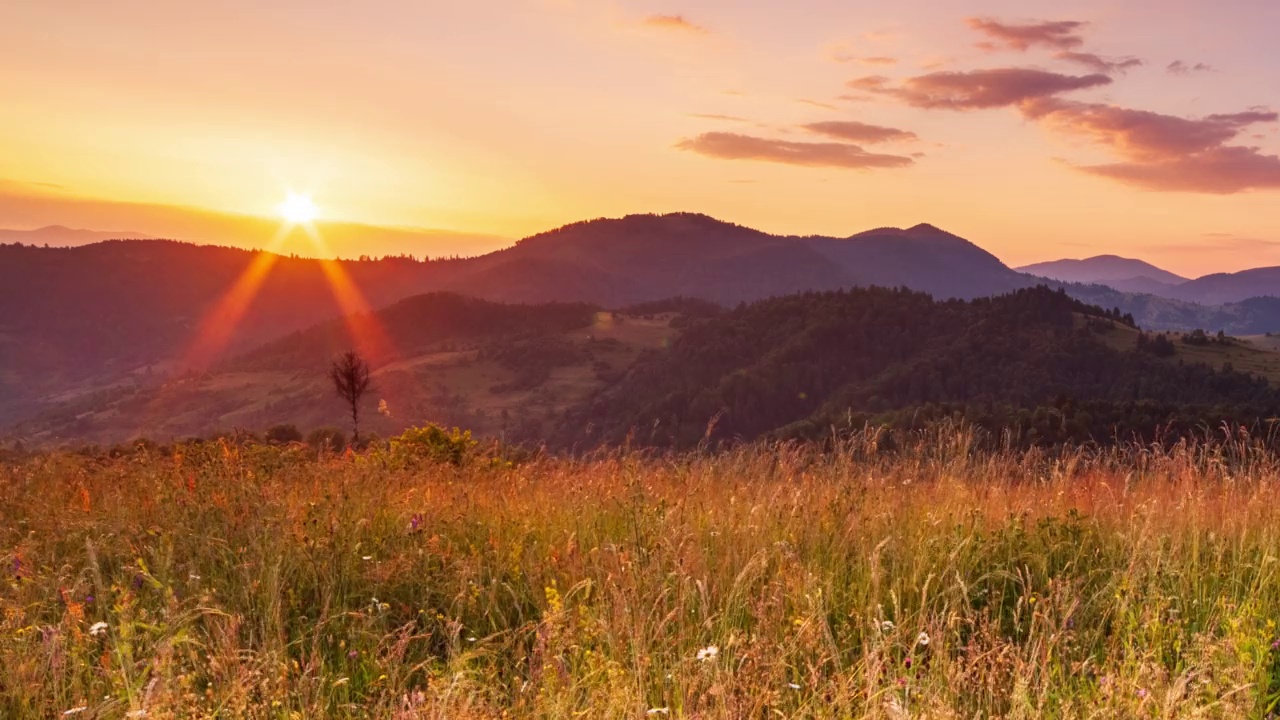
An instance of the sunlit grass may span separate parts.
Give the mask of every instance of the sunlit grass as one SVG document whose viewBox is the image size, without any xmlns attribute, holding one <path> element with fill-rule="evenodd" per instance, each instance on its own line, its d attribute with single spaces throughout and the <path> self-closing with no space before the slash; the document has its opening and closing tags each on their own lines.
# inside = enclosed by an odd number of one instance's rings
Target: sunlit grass
<svg viewBox="0 0 1280 720">
<path fill-rule="evenodd" d="M 887 453 L 870 434 L 828 451 L 785 446 L 660 458 L 625 452 L 591 459 L 407 467 L 385 454 L 316 457 L 309 449 L 209 444 L 107 458 L 58 453 L 0 464 L 0 612 L 0 718 L 96 717 L 497 717 L 884 717 L 1263 717 L 1279 689 L 1280 552 L 1280 460 L 1248 440 L 1156 450 L 1139 448 L 1059 454 L 978 451 L 967 433 L 947 431 Z"/>
</svg>

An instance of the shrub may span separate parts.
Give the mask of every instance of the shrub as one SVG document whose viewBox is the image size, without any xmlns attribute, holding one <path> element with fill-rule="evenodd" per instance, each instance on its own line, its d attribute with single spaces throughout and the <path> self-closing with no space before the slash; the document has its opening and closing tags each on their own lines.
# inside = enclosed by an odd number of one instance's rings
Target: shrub
<svg viewBox="0 0 1280 720">
<path fill-rule="evenodd" d="M 340 449 L 346 447 L 346 439 L 344 434 L 341 430 L 331 427 L 322 427 L 314 430 L 307 436 L 307 443 L 319 449 L 325 448 L 336 449 Z"/>
<path fill-rule="evenodd" d="M 291 424 L 280 424 L 272 427 L 266 431 L 265 436 L 266 441 L 275 444 L 286 444 L 294 442 L 303 442 L 303 436 L 296 426 Z"/>
<path fill-rule="evenodd" d="M 390 440 L 389 451 L 390 459 L 397 464 L 414 465 L 420 463 L 437 463 L 461 466 L 470 458 L 477 444 L 470 432 L 455 428 L 448 430 L 432 424 L 421 427 L 412 427 Z"/>
</svg>

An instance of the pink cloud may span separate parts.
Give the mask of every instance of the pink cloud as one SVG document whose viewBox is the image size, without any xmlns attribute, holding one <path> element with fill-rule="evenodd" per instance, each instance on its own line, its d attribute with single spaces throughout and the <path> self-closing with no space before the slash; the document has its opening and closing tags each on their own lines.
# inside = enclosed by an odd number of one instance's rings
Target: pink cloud
<svg viewBox="0 0 1280 720">
<path fill-rule="evenodd" d="M 1054 54 L 1055 58 L 1083 66 L 1095 72 L 1107 74 L 1124 71 L 1144 65 L 1144 61 L 1136 57 L 1113 58 L 1107 58 L 1091 53 L 1064 51 Z"/>
<path fill-rule="evenodd" d="M 1034 46 L 1043 46 L 1059 50 L 1070 50 L 1084 44 L 1080 32 L 1087 23 L 1075 21 L 1039 22 L 1021 24 L 1004 23 L 990 18 L 974 18 L 965 20 L 969 27 L 989 37 L 989 41 L 978 44 L 982 49 L 992 51 L 1002 48 L 1025 51 Z"/>
<path fill-rule="evenodd" d="M 1180 60 L 1175 60 L 1166 66 L 1166 71 L 1172 74 L 1186 76 L 1194 73 L 1209 72 L 1216 72 L 1213 67 L 1204 63 L 1198 63 L 1190 64 Z"/>
<path fill-rule="evenodd" d="M 1054 97 L 1024 103 L 1021 108 L 1024 115 L 1058 132 L 1083 136 L 1112 149 L 1123 157 L 1137 161 L 1158 161 L 1215 149 L 1234 138 L 1250 125 L 1266 122 L 1276 122 L 1280 116 L 1271 111 L 1251 111 L 1192 119 L 1109 105 L 1063 101 Z"/>
<path fill-rule="evenodd" d="M 1280 120 L 1280 114 L 1262 109 L 1230 114 L 1217 114 L 1195 119 L 1100 104 L 1069 102 L 1049 98 L 1023 104 L 1021 109 L 1026 117 L 1040 122 L 1052 131 L 1084 137 L 1109 149 L 1125 161 L 1117 163 L 1077 167 L 1081 171 L 1151 190 L 1230 194 L 1252 189 L 1280 187 L 1280 157 L 1262 154 L 1257 148 L 1226 145 L 1249 127 L 1258 123 L 1273 123 Z"/>
<path fill-rule="evenodd" d="M 964 72 L 938 72 L 910 78 L 897 87 L 890 87 L 888 79 L 882 76 L 865 77 L 848 83 L 850 88 L 892 97 L 914 107 L 963 111 L 1013 106 L 1026 101 L 1056 95 L 1060 93 L 1107 85 L 1113 81 L 1108 76 L 1100 74 L 1073 76 L 1039 70 L 1019 68 L 1002 68 Z"/>
<path fill-rule="evenodd" d="M 1146 189 L 1158 191 L 1175 191 L 1217 194 L 1231 194 L 1250 190 L 1280 188 L 1280 157 L 1262 154 L 1258 149 L 1238 146 L 1222 146 L 1197 154 L 1151 163 L 1134 162 L 1082 167 L 1077 168 L 1082 171 Z"/>
<path fill-rule="evenodd" d="M 699 34 L 706 34 L 710 32 L 706 27 L 696 24 L 688 20 L 682 15 L 653 15 L 642 20 L 645 26 L 666 30 Z"/>
<path fill-rule="evenodd" d="M 899 129 L 879 126 L 853 121 L 827 121 L 812 123 L 802 126 L 806 131 L 844 141 L 868 143 L 877 143 L 895 141 L 907 141 L 919 139 L 915 133 Z"/>
<path fill-rule="evenodd" d="M 713 158 L 735 160 L 752 160 L 810 167 L 826 167 L 848 169 L 897 168 L 913 165 L 914 161 L 910 157 L 870 153 L 856 145 L 840 143 L 812 143 L 777 140 L 724 132 L 711 132 L 681 141 L 676 147 Z"/>
</svg>

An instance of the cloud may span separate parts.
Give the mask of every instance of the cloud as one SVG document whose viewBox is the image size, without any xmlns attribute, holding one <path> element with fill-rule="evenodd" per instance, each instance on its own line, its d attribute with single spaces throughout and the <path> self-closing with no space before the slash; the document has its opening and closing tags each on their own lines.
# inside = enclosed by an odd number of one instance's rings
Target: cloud
<svg viewBox="0 0 1280 720">
<path fill-rule="evenodd" d="M 737 116 L 721 114 L 697 113 L 690 113 L 686 115 L 692 118 L 731 122 L 748 123 L 752 121 L 745 118 Z"/>
<path fill-rule="evenodd" d="M 978 44 L 981 48 L 992 51 L 1004 48 L 1020 51 L 1026 51 L 1034 46 L 1043 46 L 1064 51 L 1079 47 L 1084 43 L 1080 33 L 1087 23 L 1074 21 L 1039 22 L 1023 24 L 1013 24 L 1005 23 L 989 18 L 972 17 L 965 20 L 969 27 L 989 37 L 990 41 Z"/>
<path fill-rule="evenodd" d="M 795 100 L 796 102 L 823 109 L 834 111 L 840 109 L 839 108 L 831 104 L 810 99 L 800 98 Z"/>
<path fill-rule="evenodd" d="M 853 121 L 829 121 L 812 123 L 802 126 L 807 131 L 843 141 L 859 142 L 871 144 L 894 141 L 906 141 L 917 140 L 918 136 L 913 132 L 892 128 L 879 126 Z"/>
<path fill-rule="evenodd" d="M 1053 131 L 1085 137 L 1115 152 L 1124 162 L 1089 166 L 1076 166 L 1078 170 L 1150 190 L 1228 194 L 1263 188 L 1280 188 L 1280 157 L 1262 154 L 1257 148 L 1227 145 L 1247 128 L 1258 123 L 1273 123 L 1280 120 L 1280 114 L 1262 109 L 1230 114 L 1217 114 L 1195 119 L 1100 104 L 1068 102 L 1052 98 L 1024 103 L 1021 109 L 1026 117 L 1040 122 Z"/>
<path fill-rule="evenodd" d="M 1024 116 L 1039 121 L 1054 131 L 1084 136 L 1095 142 L 1110 148 L 1126 159 L 1142 162 L 1156 162 L 1216 149 L 1234 138 L 1252 124 L 1280 121 L 1280 115 L 1274 112 L 1257 110 L 1231 114 L 1211 115 L 1198 120 L 1108 105 L 1065 101 L 1057 98 L 1045 98 L 1024 103 L 1021 107 Z"/>
<path fill-rule="evenodd" d="M 1144 61 L 1135 57 L 1107 58 L 1091 53 L 1064 51 L 1054 54 L 1055 58 L 1081 65 L 1095 72 L 1106 74 L 1121 72 L 1144 65 Z"/>
<path fill-rule="evenodd" d="M 1183 76 L 1203 72 L 1216 72 L 1215 68 L 1209 65 L 1202 63 L 1189 64 L 1181 60 L 1175 60 L 1166 66 L 1166 71 L 1171 74 Z"/>
<path fill-rule="evenodd" d="M 837 143 L 812 143 L 777 140 L 724 132 L 710 132 L 679 142 L 676 147 L 712 158 L 735 160 L 752 160 L 800 166 L 852 169 L 897 168 L 913 165 L 914 161 L 909 157 L 870 153 L 856 145 Z"/>
<path fill-rule="evenodd" d="M 710 30 L 704 26 L 696 24 L 688 20 L 682 15 L 664 15 L 660 14 L 649 16 L 643 20 L 643 25 L 653 28 L 698 34 L 709 34 Z"/>
<path fill-rule="evenodd" d="M 1152 163 L 1135 162 L 1079 167 L 1082 171 L 1150 190 L 1191 192 L 1214 194 L 1232 194 L 1249 190 L 1280 188 L 1280 157 L 1263 154 L 1253 147 L 1224 146 L 1190 156 Z"/>
<path fill-rule="evenodd" d="M 897 65 L 899 61 L 897 58 L 886 56 L 873 56 L 856 58 L 855 61 L 862 65 L 873 66 L 890 66 Z"/>
<path fill-rule="evenodd" d="M 1070 91 L 1102 86 L 1112 83 L 1112 78 L 1102 74 L 1072 76 L 1039 70 L 1020 68 L 1002 68 L 964 72 L 937 72 L 906 79 L 899 87 L 888 86 L 888 79 L 882 76 L 872 76 L 850 81 L 849 88 L 892 97 L 914 107 L 963 111 L 1013 106 L 1026 101 Z"/>
</svg>

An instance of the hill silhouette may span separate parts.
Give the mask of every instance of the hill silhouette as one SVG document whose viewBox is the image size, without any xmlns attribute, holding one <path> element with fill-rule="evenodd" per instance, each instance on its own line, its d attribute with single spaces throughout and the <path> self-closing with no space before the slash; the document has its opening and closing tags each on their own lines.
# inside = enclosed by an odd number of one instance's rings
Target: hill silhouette
<svg viewBox="0 0 1280 720">
<path fill-rule="evenodd" d="M 1161 287 L 1171 287 L 1186 283 L 1188 279 L 1141 260 L 1110 255 L 1102 255 L 1079 260 L 1068 259 L 1039 263 L 1018 268 L 1019 272 L 1064 282 L 1090 284 L 1104 284 L 1123 290 L 1147 292 Z M 1135 286 L 1142 280 L 1148 281 L 1147 290 L 1135 290 Z"/>
<path fill-rule="evenodd" d="M 508 248 L 477 257 L 422 260 L 402 256 L 326 263 L 311 259 L 160 240 L 107 241 L 73 248 L 46 248 L 23 244 L 0 245 L 0 423 L 9 423 L 67 393 L 86 393 L 142 373 L 172 374 L 203 370 L 290 334 L 357 311 L 370 311 L 422 293 L 449 292 L 500 302 L 573 302 L 614 309 L 681 296 L 729 306 L 797 293 L 865 286 L 907 287 L 943 299 L 984 297 L 1033 286 L 1041 281 L 1011 269 L 974 243 L 930 225 L 876 229 L 841 238 L 777 236 L 692 213 L 588 220 L 527 238 Z M 1105 286 L 1058 283 L 1076 298 L 1132 314 L 1143 327 L 1219 330 L 1248 335 L 1280 330 L 1280 302 L 1263 297 L 1219 306 L 1120 291 Z M 1260 271 L 1191 281 L 1176 288 L 1190 297 L 1215 299 L 1268 293 L 1276 273 Z M 246 277 L 259 277 L 261 284 L 243 282 Z M 1229 292 L 1221 286 L 1248 288 Z M 343 290 L 335 294 L 335 276 Z"/>
</svg>

